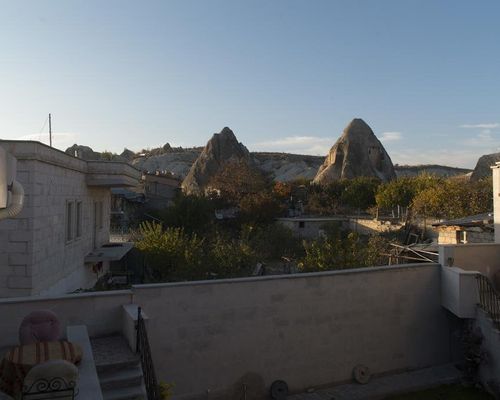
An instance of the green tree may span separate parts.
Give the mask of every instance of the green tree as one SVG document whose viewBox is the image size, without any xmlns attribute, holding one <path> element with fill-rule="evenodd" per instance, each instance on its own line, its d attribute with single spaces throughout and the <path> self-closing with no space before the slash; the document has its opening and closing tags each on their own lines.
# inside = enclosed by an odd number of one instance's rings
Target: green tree
<svg viewBox="0 0 500 400">
<path fill-rule="evenodd" d="M 415 212 L 421 215 L 426 216 L 452 219 L 465 217 L 471 215 L 488 212 L 492 210 L 492 187 L 491 178 L 476 182 L 470 182 L 464 179 L 449 178 L 451 179 L 444 180 L 438 184 L 427 188 L 418 193 L 413 200 L 413 207 Z"/>
<path fill-rule="evenodd" d="M 376 204 L 375 195 L 381 182 L 379 179 L 370 177 L 359 177 L 347 181 L 345 188 L 341 196 L 341 200 L 344 205 L 358 211 L 365 211 Z"/>
<path fill-rule="evenodd" d="M 204 279 L 207 274 L 203 261 L 203 239 L 200 239 L 196 234 L 190 235 L 186 234 L 182 228 L 170 228 L 164 229 L 162 225 L 157 223 L 144 222 L 140 225 L 139 232 L 139 237 L 135 244 L 136 247 L 146 255 L 147 272 L 146 280 L 160 282 L 184 280 Z"/>
<path fill-rule="evenodd" d="M 161 211 L 157 215 L 162 221 L 165 226 L 181 228 L 189 234 L 193 233 L 204 234 L 210 231 L 213 227 L 215 216 L 215 209 L 219 207 L 220 199 L 212 199 L 204 196 L 188 195 L 180 192 L 175 199 L 173 205 Z"/>
<path fill-rule="evenodd" d="M 210 273 L 213 277 L 220 278 L 226 278 L 242 276 L 248 276 L 256 261 L 256 256 L 251 247 L 245 241 L 236 239 L 229 238 L 218 233 L 215 239 L 210 246 L 209 258 L 210 268 Z"/>
</svg>

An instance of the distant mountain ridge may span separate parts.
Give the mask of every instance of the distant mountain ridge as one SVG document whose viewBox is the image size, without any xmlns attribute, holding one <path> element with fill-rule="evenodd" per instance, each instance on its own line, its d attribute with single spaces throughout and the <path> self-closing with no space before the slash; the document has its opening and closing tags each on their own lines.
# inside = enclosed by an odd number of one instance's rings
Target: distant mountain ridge
<svg viewBox="0 0 500 400">
<path fill-rule="evenodd" d="M 265 173 L 269 174 L 276 181 L 291 181 L 297 179 L 313 180 L 319 168 L 323 164 L 325 157 L 321 156 L 274 152 L 250 152 L 251 156 L 255 159 L 256 165 Z M 169 171 L 182 180 L 186 177 L 191 167 L 202 151 L 203 147 L 194 148 L 174 148 L 170 151 L 164 152 L 139 151 L 132 156 L 127 152 L 127 159 L 121 155 L 113 155 L 112 160 L 125 161 L 144 171 Z M 444 177 L 448 177 L 467 174 L 473 171 L 469 169 L 452 167 L 433 164 L 425 165 L 401 165 L 395 164 L 394 169 L 397 177 L 404 176 L 414 176 L 424 172 Z M 68 154 L 75 155 L 75 150 L 85 147 L 86 154 L 90 154 L 93 159 L 107 159 L 108 153 L 104 153 L 106 157 L 100 158 L 102 153 L 94 152 L 90 147 L 75 145 L 67 149 Z"/>
</svg>

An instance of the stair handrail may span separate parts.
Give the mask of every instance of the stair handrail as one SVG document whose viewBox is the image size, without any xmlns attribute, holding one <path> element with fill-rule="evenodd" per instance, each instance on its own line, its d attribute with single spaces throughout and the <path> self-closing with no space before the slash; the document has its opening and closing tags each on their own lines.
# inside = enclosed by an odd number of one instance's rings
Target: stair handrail
<svg viewBox="0 0 500 400">
<path fill-rule="evenodd" d="M 138 307 L 138 311 L 136 343 L 136 353 L 139 354 L 141 363 L 147 396 L 147 400 L 161 400 L 161 397 L 157 380 L 150 348 L 147 331 L 144 319 L 143 320 L 141 307 Z"/>
<path fill-rule="evenodd" d="M 493 322 L 496 328 L 500 330 L 500 293 L 496 290 L 494 285 L 490 279 L 486 276 L 480 273 L 476 275 L 477 283 L 478 281 L 479 302 L 479 306 L 486 312 Z"/>
</svg>

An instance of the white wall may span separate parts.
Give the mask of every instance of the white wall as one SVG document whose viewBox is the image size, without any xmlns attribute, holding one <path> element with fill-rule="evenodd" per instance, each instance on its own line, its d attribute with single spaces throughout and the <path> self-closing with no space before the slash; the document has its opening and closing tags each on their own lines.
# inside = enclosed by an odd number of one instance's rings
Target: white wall
<svg viewBox="0 0 500 400">
<path fill-rule="evenodd" d="M 476 307 L 479 301 L 478 284 L 476 277 L 479 272 L 473 271 L 466 271 L 459 268 L 457 267 L 441 267 L 441 293 L 442 305 L 459 318 L 475 318 L 476 314 Z"/>
<path fill-rule="evenodd" d="M 266 391 L 275 379 L 285 379 L 293 391 L 351 380 L 353 366 L 364 363 L 376 374 L 418 368 L 450 361 L 449 324 L 447 312 L 441 307 L 440 288 L 440 270 L 438 264 L 418 264 L 320 273 L 229 280 L 134 286 L 134 303 L 143 307 L 149 318 L 149 334 L 159 380 L 175 383 L 177 398 L 203 398 L 209 388 L 211 399 L 236 398 L 235 385 L 240 391 L 242 379 L 253 382 L 252 390 Z"/>
<path fill-rule="evenodd" d="M 495 239 L 495 243 L 500 243 L 500 164 L 498 163 L 494 166 L 492 166 L 493 186 L 493 199 L 494 217 Z"/>
<path fill-rule="evenodd" d="M 500 268 L 500 243 L 469 243 L 467 244 L 445 245 L 439 245 L 439 263 L 444 266 L 453 266 L 468 271 L 478 271 L 496 282 Z"/>
<path fill-rule="evenodd" d="M 122 328 L 122 305 L 132 303 L 132 291 L 108 291 L 89 293 L 75 294 L 56 297 L 37 297 L 0 299 L 0 347 L 4 347 L 18 344 L 18 330 L 23 318 L 31 312 L 36 310 L 49 309 L 56 313 L 62 324 L 63 333 L 68 325 L 86 325 L 90 336 L 97 336 L 120 332 Z"/>
</svg>

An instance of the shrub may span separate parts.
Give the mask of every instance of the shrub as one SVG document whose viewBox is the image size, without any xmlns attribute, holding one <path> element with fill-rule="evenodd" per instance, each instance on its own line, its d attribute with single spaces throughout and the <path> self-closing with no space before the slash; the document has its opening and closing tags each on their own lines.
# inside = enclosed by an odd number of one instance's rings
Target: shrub
<svg viewBox="0 0 500 400">
<path fill-rule="evenodd" d="M 200 279 L 206 277 L 206 271 L 203 267 L 203 239 L 201 239 L 195 234 L 190 235 L 186 234 L 182 228 L 170 228 L 164 229 L 162 225 L 156 223 L 145 222 L 140 225 L 139 233 L 140 237 L 136 243 L 136 247 L 145 253 L 148 270 L 147 279 L 149 280 L 162 282 L 167 281 Z"/>
</svg>

